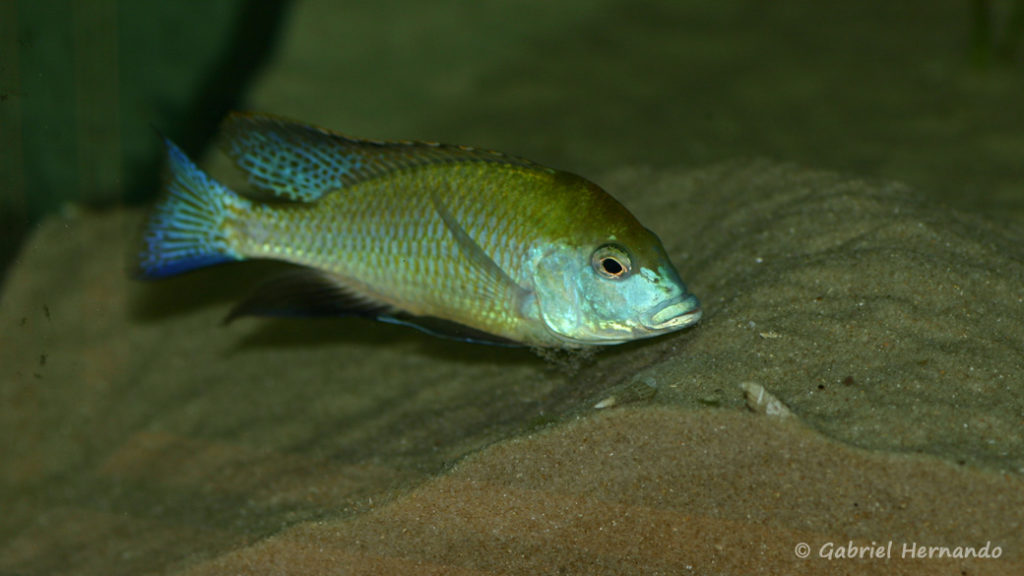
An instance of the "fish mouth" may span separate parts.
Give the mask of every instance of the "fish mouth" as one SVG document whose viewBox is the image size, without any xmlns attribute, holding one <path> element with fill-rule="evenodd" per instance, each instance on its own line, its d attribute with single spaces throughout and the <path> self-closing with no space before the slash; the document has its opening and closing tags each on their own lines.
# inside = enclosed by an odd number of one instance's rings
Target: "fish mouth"
<svg viewBox="0 0 1024 576">
<path fill-rule="evenodd" d="M 651 311 L 643 323 L 644 327 L 650 330 L 660 332 L 677 330 L 694 324 L 700 320 L 702 313 L 699 301 L 695 296 L 687 294 L 679 298 L 668 300 L 660 304 Z"/>
</svg>

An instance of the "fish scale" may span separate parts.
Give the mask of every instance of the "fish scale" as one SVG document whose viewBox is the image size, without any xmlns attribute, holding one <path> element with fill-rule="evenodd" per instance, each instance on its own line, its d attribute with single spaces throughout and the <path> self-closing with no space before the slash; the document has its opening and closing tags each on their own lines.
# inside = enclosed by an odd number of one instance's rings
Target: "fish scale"
<svg viewBox="0 0 1024 576">
<path fill-rule="evenodd" d="M 416 313 L 434 316 L 441 314 L 454 295 L 466 310 L 462 320 L 475 322 L 473 316 L 490 318 L 510 316 L 509 302 L 487 298 L 481 292 L 469 265 L 431 206 L 426 194 L 415 194 L 415 188 L 426 182 L 458 219 L 467 222 L 466 232 L 478 240 L 483 251 L 518 281 L 520 269 L 515 263 L 522 260 L 525 247 L 511 242 L 508 227 L 493 216 L 492 207 L 439 182 L 423 178 L 418 172 L 429 168 L 410 168 L 388 180 L 373 180 L 350 187 L 344 194 L 325 198 L 320 206 L 296 205 L 283 209 L 256 208 L 251 214 L 239 214 L 237 222 L 229 224 L 228 234 L 235 249 L 246 258 L 272 258 L 321 269 L 339 276 L 358 288 L 360 295 L 374 298 Z M 271 245 L 245 238 L 254 224 L 275 239 Z M 471 183 L 476 168 L 470 164 L 467 177 L 457 181 Z M 391 205 L 392 210 L 381 210 L 380 205 Z M 395 198 L 400 190 L 403 198 Z"/>
<path fill-rule="evenodd" d="M 281 202 L 263 202 L 241 196 L 202 173 L 171 141 L 166 141 L 170 167 L 165 196 L 157 205 L 146 229 L 139 268 L 144 277 L 156 278 L 230 260 L 271 259 L 295 264 L 297 271 L 268 281 L 231 314 L 324 314 L 369 316 L 467 340 L 573 348 L 593 344 L 611 344 L 668 332 L 693 324 L 701 316 L 698 301 L 685 289 L 659 240 L 608 194 L 586 179 L 496 152 L 469 147 L 407 141 L 391 142 L 353 139 L 330 131 L 267 116 L 234 114 L 224 124 L 222 146 L 257 190 L 276 196 Z"/>
</svg>

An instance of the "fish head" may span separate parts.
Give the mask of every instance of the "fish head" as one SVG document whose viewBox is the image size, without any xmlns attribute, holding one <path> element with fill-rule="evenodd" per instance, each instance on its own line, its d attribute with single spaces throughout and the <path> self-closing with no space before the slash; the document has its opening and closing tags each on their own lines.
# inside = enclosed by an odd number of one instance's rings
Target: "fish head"
<svg viewBox="0 0 1024 576">
<path fill-rule="evenodd" d="M 608 234 L 582 241 L 572 238 L 549 244 L 535 253 L 534 286 L 537 309 L 548 331 L 567 347 L 620 343 L 636 339 L 652 337 L 678 330 L 694 324 L 701 318 L 701 309 L 698 299 L 688 291 L 657 237 L 651 232 L 638 226 L 625 234 Z"/>
</svg>

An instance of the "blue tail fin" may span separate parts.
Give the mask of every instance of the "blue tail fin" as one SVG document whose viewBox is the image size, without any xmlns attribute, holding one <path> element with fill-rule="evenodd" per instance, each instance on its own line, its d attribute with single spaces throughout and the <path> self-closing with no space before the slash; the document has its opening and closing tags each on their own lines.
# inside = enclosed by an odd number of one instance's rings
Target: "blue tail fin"
<svg viewBox="0 0 1024 576">
<path fill-rule="evenodd" d="M 160 278 L 215 264 L 244 259 L 231 247 L 226 234 L 225 220 L 233 214 L 250 207 L 251 203 L 204 174 L 173 142 L 165 138 L 167 150 L 169 174 L 166 184 L 166 196 L 159 201 L 146 224 L 143 249 L 140 256 L 139 270 L 143 278 Z"/>
</svg>

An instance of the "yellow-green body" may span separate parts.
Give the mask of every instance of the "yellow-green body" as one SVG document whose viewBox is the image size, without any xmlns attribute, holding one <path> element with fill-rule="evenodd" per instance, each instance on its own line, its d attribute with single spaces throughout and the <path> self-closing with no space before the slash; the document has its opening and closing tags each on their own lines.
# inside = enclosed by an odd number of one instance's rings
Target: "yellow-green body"
<svg viewBox="0 0 1024 576">
<path fill-rule="evenodd" d="M 205 176 L 173 148 L 170 199 L 159 206 L 148 233 L 142 268 L 149 276 L 160 276 L 223 260 L 272 259 L 298 264 L 315 277 L 314 300 L 337 296 L 358 313 L 434 329 L 433 320 L 468 329 L 467 338 L 552 347 L 615 343 L 677 329 L 699 319 L 699 306 L 679 280 L 658 239 L 607 193 L 583 178 L 491 152 L 421 143 L 385 143 L 353 140 L 325 131 L 265 117 L 237 116 L 227 124 L 228 150 L 256 186 L 286 201 L 261 202 L 236 195 Z M 278 298 L 273 288 L 247 312 L 281 312 L 297 303 L 294 295 Z M 206 223 L 200 248 L 169 251 L 165 248 L 195 232 L 195 222 Z M 629 266 L 617 277 L 603 269 L 625 263 Z M 610 250 L 613 265 L 595 258 Z M 214 202 L 214 209 L 195 207 L 203 201 Z M 190 224 L 176 233 L 174 222 Z M 653 312 L 664 316 L 651 322 Z"/>
<path fill-rule="evenodd" d="M 315 204 L 257 205 L 226 222 L 228 237 L 247 258 L 270 258 L 308 266 L 337 276 L 355 293 L 415 315 L 443 318 L 517 341 L 537 341 L 535 322 L 524 315 L 515 286 L 491 286 L 490 277 L 480 274 L 461 250 L 432 204 L 431 192 L 443 203 L 485 253 L 520 286 L 529 284 L 523 273 L 532 239 L 552 234 L 544 229 L 542 189 L 550 188 L 555 175 L 521 167 L 467 164 L 452 166 L 421 166 L 358 184 L 342 193 L 327 195 Z M 500 204 L 488 199 L 501 196 Z M 474 186 L 458 185 L 469 180 Z"/>
</svg>

